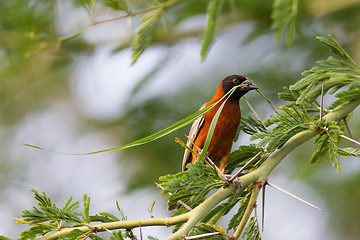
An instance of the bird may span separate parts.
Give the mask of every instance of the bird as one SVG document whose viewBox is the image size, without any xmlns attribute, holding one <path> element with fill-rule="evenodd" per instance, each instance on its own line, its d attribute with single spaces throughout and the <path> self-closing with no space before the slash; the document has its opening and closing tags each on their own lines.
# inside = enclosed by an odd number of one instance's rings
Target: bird
<svg viewBox="0 0 360 240">
<path fill-rule="evenodd" d="M 204 146 L 211 123 L 216 113 L 223 102 L 226 101 L 226 102 L 220 114 L 209 146 L 207 150 L 207 157 L 223 172 L 224 172 L 231 150 L 235 136 L 241 120 L 241 113 L 239 103 L 241 97 L 251 90 L 258 89 L 258 85 L 247 77 L 240 75 L 229 75 L 223 79 L 219 85 L 213 98 L 202 106 L 199 111 L 217 102 L 235 86 L 244 85 L 237 88 L 228 99 L 226 97 L 204 114 L 193 122 L 188 137 L 187 146 L 199 155 Z M 182 166 L 182 171 L 185 171 L 188 163 L 197 163 L 197 156 L 186 149 L 184 154 Z"/>
<path fill-rule="evenodd" d="M 221 172 L 224 172 L 237 130 L 239 126 L 241 118 L 241 114 L 239 102 L 241 97 L 251 90 L 258 89 L 258 85 L 247 77 L 240 75 L 229 75 L 222 80 L 217 89 L 213 98 L 202 106 L 199 111 L 215 103 L 217 104 L 203 115 L 195 120 L 192 125 L 188 136 L 187 147 L 200 155 L 200 151 L 203 149 L 211 123 L 216 113 L 224 101 L 226 101 L 217 121 L 214 132 L 207 150 L 206 156 L 218 167 Z M 186 165 L 189 163 L 197 163 L 198 157 L 194 154 L 186 149 L 184 155 L 182 165 L 182 171 L 186 171 Z M 172 211 L 178 209 L 180 205 L 176 203 L 168 206 L 168 211 Z M 223 98 L 234 86 L 239 86 L 231 95 L 229 98 Z M 218 103 L 217 103 L 221 99 L 223 99 Z"/>
</svg>

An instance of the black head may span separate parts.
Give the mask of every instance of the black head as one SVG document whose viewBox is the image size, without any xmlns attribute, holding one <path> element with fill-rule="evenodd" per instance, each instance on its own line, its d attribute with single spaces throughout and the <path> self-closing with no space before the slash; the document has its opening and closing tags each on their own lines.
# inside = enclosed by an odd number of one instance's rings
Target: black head
<svg viewBox="0 0 360 240">
<path fill-rule="evenodd" d="M 226 93 L 236 86 L 243 85 L 245 86 L 238 87 L 232 95 L 231 94 L 230 100 L 235 103 L 238 102 L 241 97 L 249 91 L 254 89 L 258 89 L 258 88 L 257 84 L 252 81 L 248 78 L 240 75 L 231 75 L 227 77 L 222 81 L 222 88 L 224 92 L 225 93 Z"/>
</svg>

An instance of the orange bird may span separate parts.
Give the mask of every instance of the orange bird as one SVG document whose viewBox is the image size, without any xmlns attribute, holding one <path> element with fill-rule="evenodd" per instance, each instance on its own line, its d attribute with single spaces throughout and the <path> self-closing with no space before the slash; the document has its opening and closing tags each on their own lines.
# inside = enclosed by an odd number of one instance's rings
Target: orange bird
<svg viewBox="0 0 360 240">
<path fill-rule="evenodd" d="M 225 168 L 238 127 L 240 123 L 241 115 L 239 103 L 240 98 L 249 91 L 258 88 L 257 84 L 252 81 L 248 78 L 240 75 L 230 75 L 221 81 L 213 98 L 202 106 L 200 110 L 218 101 L 229 91 L 234 87 L 239 85 L 243 85 L 245 86 L 238 87 L 232 94 L 228 100 L 224 99 L 207 112 L 201 117 L 194 121 L 190 130 L 187 146 L 198 153 L 198 148 L 203 149 L 208 132 L 210 126 L 214 116 L 221 105 L 223 101 L 227 100 L 220 114 L 206 155 L 217 165 L 222 172 L 224 172 Z M 197 157 L 186 149 L 183 158 L 182 171 L 186 170 L 186 164 L 190 163 L 194 163 L 197 161 Z"/>
</svg>

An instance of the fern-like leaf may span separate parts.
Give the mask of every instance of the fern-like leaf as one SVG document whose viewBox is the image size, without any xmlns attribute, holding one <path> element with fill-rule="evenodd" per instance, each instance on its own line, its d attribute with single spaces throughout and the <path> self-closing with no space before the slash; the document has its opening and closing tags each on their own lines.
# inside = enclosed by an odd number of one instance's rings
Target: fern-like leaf
<svg viewBox="0 0 360 240">
<path fill-rule="evenodd" d="M 200 223 L 200 225 L 195 227 L 189 235 L 190 236 L 191 236 L 208 233 L 212 233 L 217 232 L 218 234 L 205 237 L 204 237 L 200 239 L 215 240 L 227 240 L 231 238 L 225 233 L 221 227 L 222 226 L 217 226 L 207 223 Z"/>
<path fill-rule="evenodd" d="M 201 59 L 203 62 L 205 58 L 210 48 L 210 47 L 214 41 L 216 33 L 216 26 L 219 10 L 221 7 L 221 1 L 219 0 L 210 0 L 208 4 L 207 10 L 207 14 L 208 18 L 207 26 L 205 29 L 202 42 L 201 51 Z"/>
<path fill-rule="evenodd" d="M 273 4 L 273 11 L 271 17 L 273 22 L 271 26 L 275 31 L 275 38 L 278 39 L 280 38 L 282 32 L 286 29 L 287 33 L 287 44 L 290 45 L 293 43 L 294 33 L 301 34 L 300 30 L 299 19 L 299 2 L 301 1 L 295 0 L 275 0 Z"/>
<path fill-rule="evenodd" d="M 160 10 L 155 10 L 146 14 L 140 21 L 140 25 L 133 41 L 132 48 L 132 56 L 133 62 L 131 63 L 135 63 L 140 56 L 145 50 L 148 47 L 152 44 L 152 40 L 155 32 L 160 21 L 162 13 L 162 12 L 161 8 Z"/>
<path fill-rule="evenodd" d="M 124 0 L 103 0 L 103 3 L 107 6 L 114 9 L 124 11 L 128 14 L 132 13 L 131 12 L 130 8 L 128 6 L 127 2 Z"/>
<path fill-rule="evenodd" d="M 247 240 L 261 240 L 261 236 L 257 220 L 256 216 L 255 216 L 251 218 L 247 226 L 244 230 L 242 237 Z"/>
</svg>

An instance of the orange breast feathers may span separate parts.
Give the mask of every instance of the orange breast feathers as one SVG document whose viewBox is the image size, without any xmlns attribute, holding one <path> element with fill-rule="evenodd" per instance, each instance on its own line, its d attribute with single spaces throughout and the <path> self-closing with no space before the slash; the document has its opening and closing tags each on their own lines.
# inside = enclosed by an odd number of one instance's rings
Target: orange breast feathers
<svg viewBox="0 0 360 240">
<path fill-rule="evenodd" d="M 233 104 L 229 101 L 227 101 L 224 106 L 219 116 L 214 132 L 207 153 L 209 158 L 218 166 L 221 171 L 224 171 L 230 153 L 237 129 L 239 125 L 241 116 L 239 104 Z M 194 142 L 195 145 L 192 149 L 196 152 L 198 152 L 198 146 L 201 150 L 203 148 L 205 143 L 210 126 L 214 116 L 222 103 L 219 103 L 213 108 L 204 115 L 204 121 L 202 125 Z M 196 157 L 193 153 L 189 162 L 195 163 Z M 206 107 L 214 103 L 215 102 L 211 101 L 206 103 Z"/>
<path fill-rule="evenodd" d="M 226 93 L 236 86 L 239 86 L 228 99 L 225 98 L 202 116 L 195 121 L 194 122 L 190 130 L 187 146 L 193 149 L 193 151 L 199 153 L 198 149 L 203 149 L 211 123 L 215 115 L 222 103 L 226 100 L 226 102 L 220 114 L 206 155 L 217 165 L 222 172 L 225 170 L 226 165 L 238 127 L 240 123 L 241 115 L 239 103 L 240 98 L 250 90 L 259 88 L 256 84 L 249 79 L 240 75 L 230 75 L 221 82 L 214 96 L 210 101 L 203 105 L 200 109 L 202 109 L 215 103 L 221 99 Z M 198 160 L 196 156 L 187 150 L 186 150 L 184 155 L 182 169 L 184 172 L 187 163 L 194 163 Z"/>
</svg>

